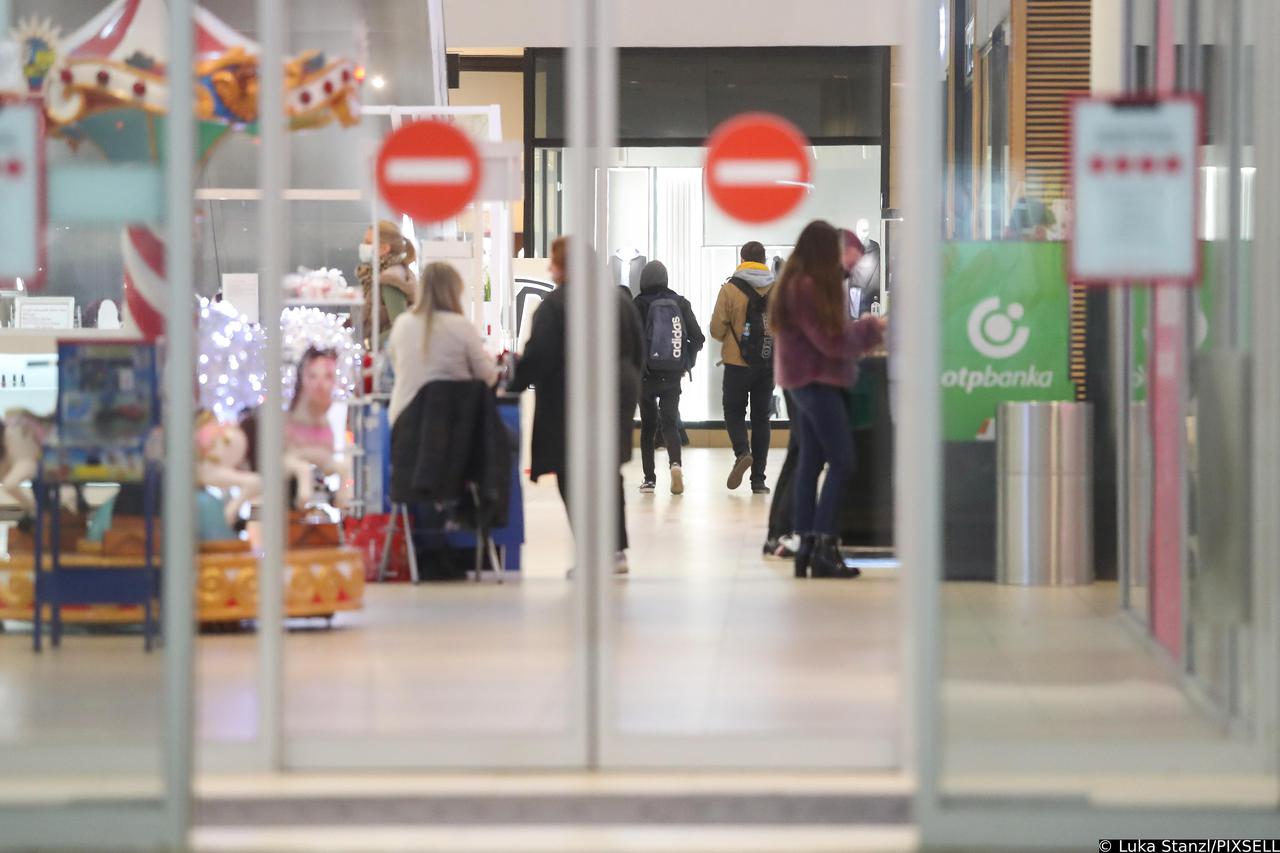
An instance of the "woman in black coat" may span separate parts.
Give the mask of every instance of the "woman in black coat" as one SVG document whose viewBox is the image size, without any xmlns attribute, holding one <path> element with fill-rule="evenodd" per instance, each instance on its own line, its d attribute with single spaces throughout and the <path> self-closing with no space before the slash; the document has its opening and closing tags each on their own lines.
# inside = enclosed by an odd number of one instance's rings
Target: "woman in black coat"
<svg viewBox="0 0 1280 853">
<path fill-rule="evenodd" d="M 514 376 L 508 390 L 516 392 L 535 386 L 536 396 L 532 436 L 532 458 L 531 477 L 535 481 L 544 474 L 555 474 L 567 510 L 570 504 L 567 442 L 567 308 L 565 300 L 565 285 L 567 270 L 567 238 L 561 237 L 553 242 L 551 254 L 551 274 L 558 287 L 544 299 L 533 317 L 530 338 L 517 364 Z M 639 396 L 644 354 L 639 318 L 630 298 L 619 291 L 618 434 L 619 466 L 631 460 L 634 415 Z M 628 570 L 625 552 L 629 544 L 626 530 L 622 475 L 618 474 L 618 555 L 614 572 L 624 575 Z"/>
</svg>

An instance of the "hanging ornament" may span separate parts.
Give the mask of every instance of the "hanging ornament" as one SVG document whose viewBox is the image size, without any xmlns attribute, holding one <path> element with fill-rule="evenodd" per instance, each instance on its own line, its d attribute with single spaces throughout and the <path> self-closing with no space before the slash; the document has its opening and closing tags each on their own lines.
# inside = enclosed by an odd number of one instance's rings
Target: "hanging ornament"
<svg viewBox="0 0 1280 853">
<path fill-rule="evenodd" d="M 259 407 L 264 398 L 265 361 L 264 357 L 265 337 L 261 328 L 252 324 L 227 302 L 213 302 L 201 298 L 198 328 L 199 340 L 196 377 L 201 407 L 212 412 L 220 422 L 234 421 L 243 410 Z"/>
<path fill-rule="evenodd" d="M 283 397 L 286 407 L 293 398 L 297 376 L 297 367 L 306 351 L 311 348 L 333 352 L 337 363 L 337 384 L 334 395 L 335 400 L 345 400 L 355 392 L 360 373 L 364 347 L 356 343 L 352 329 L 346 326 L 344 317 L 313 308 L 286 308 L 281 314 L 281 329 L 283 336 L 283 353 L 281 379 Z"/>
</svg>

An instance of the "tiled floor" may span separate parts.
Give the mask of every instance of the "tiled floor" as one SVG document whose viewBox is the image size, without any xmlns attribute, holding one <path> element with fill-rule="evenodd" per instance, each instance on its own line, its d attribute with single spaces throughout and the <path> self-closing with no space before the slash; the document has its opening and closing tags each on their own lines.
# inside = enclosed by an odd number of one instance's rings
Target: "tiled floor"
<svg viewBox="0 0 1280 853">
<path fill-rule="evenodd" d="M 702 755 L 719 739 L 729 751 L 758 749 L 774 761 L 813 762 L 798 752 L 766 752 L 778 740 L 825 745 L 847 766 L 883 766 L 896 756 L 900 728 L 897 571 L 879 568 L 856 582 L 794 581 L 787 564 L 760 557 L 768 499 L 723 490 L 729 451 L 693 448 L 686 452 L 686 495 L 639 496 L 637 465 L 627 469 L 632 574 L 612 586 L 615 632 L 604 650 L 612 713 L 603 724 L 638 755 L 664 737 L 671 757 Z M 526 489 L 529 535 L 523 579 L 507 583 L 374 587 L 364 613 L 340 615 L 331 630 L 299 622 L 286 640 L 285 737 L 346 740 L 357 745 L 369 737 L 480 739 L 515 733 L 537 738 L 568 730 L 573 699 L 572 585 L 564 579 L 572 544 L 553 481 Z M 964 583 L 945 587 L 944 769 L 955 790 L 998 788 L 1004 779 L 1097 771 L 1154 775 L 1201 769 L 1228 772 L 1252 768 L 1249 745 L 1235 742 L 1193 709 L 1165 664 L 1147 650 L 1118 612 L 1114 585 L 1058 590 L 1027 590 Z M 19 746 L 79 743 L 78 768 L 127 760 L 137 767 L 155 766 L 127 748 L 140 740 L 154 745 L 159 726 L 160 655 L 143 656 L 137 636 L 71 635 L 60 652 L 33 656 L 21 625 L 0 638 L 0 741 L 7 755 L 0 777 L 31 767 Z M 199 642 L 199 725 L 205 758 L 251 740 L 256 734 L 254 635 L 203 635 Z"/>
</svg>

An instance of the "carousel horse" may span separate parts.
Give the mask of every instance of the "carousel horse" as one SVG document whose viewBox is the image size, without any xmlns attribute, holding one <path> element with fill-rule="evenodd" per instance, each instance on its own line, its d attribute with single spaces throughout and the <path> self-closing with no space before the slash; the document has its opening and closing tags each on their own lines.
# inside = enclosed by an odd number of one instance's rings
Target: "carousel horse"
<svg viewBox="0 0 1280 853">
<path fill-rule="evenodd" d="M 10 409 L 5 412 L 0 429 L 0 487 L 16 500 L 26 514 L 30 515 L 35 512 L 35 498 L 31 489 L 23 486 L 24 482 L 33 480 L 37 475 L 43 445 L 54 430 L 54 420 L 52 416 L 39 416 L 25 409 Z"/>
<path fill-rule="evenodd" d="M 262 476 L 246 468 L 249 463 L 249 438 L 239 424 L 219 422 L 210 413 L 203 413 L 197 421 L 196 441 L 197 453 L 196 480 L 202 487 L 214 487 L 227 495 L 224 512 L 228 525 L 235 525 L 245 504 L 262 494 Z"/>
</svg>

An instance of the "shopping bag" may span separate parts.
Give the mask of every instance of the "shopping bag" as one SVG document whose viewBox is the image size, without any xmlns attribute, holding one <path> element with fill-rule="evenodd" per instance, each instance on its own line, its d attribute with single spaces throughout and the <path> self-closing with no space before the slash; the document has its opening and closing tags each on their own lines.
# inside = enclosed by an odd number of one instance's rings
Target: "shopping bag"
<svg viewBox="0 0 1280 853">
<path fill-rule="evenodd" d="M 353 518 L 346 519 L 346 540 L 350 546 L 360 551 L 364 565 L 366 581 L 376 582 L 381 561 L 388 525 L 393 524 L 393 516 L 389 514 L 371 514 L 359 519 Z M 390 554 L 384 580 L 388 582 L 410 582 L 411 576 L 402 525 L 396 525 L 390 544 Z"/>
</svg>

